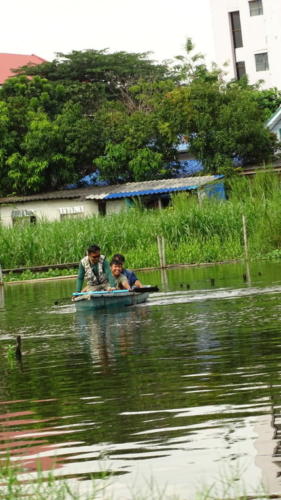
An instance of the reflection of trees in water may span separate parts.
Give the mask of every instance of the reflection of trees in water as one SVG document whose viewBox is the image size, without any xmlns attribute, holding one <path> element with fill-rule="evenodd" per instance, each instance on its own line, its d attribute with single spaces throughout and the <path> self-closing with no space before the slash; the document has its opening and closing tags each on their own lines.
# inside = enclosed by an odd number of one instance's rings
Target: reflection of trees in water
<svg viewBox="0 0 281 500">
<path fill-rule="evenodd" d="M 170 450 L 170 440 L 195 440 L 194 430 L 214 425 L 214 415 L 208 408 L 218 408 L 217 422 L 223 429 L 227 428 L 229 419 L 240 418 L 244 407 L 246 416 L 249 408 L 268 396 L 268 390 L 262 386 L 269 374 L 274 374 L 276 397 L 279 380 L 280 320 L 279 298 L 249 297 L 236 300 L 210 301 L 191 304 L 171 304 L 164 307 L 131 307 L 111 313 L 80 313 L 44 315 L 41 310 L 33 329 L 47 320 L 46 327 L 39 335 L 26 337 L 23 375 L 17 367 L 0 377 L 0 388 L 4 400 L 21 400 L 14 411 L 28 410 L 34 413 L 34 423 L 17 423 L 3 430 L 8 432 L 37 427 L 37 432 L 32 437 L 34 445 L 51 446 L 58 452 L 66 454 L 68 443 L 77 442 L 82 461 L 88 458 L 82 454 L 90 446 L 92 452 L 99 450 L 103 443 L 109 443 L 117 453 L 129 449 L 141 454 L 140 448 L 163 444 Z M 18 444 L 19 452 L 28 454 L 32 443 Z M 68 451 L 67 461 L 77 457 L 77 449 Z M 9 402 L 2 413 L 10 413 L 14 410 Z M 239 413 L 235 416 L 235 406 L 242 404 Z M 56 398 L 49 402 L 38 402 L 47 398 Z M 7 433 L 3 435 L 3 447 L 7 441 Z M 10 435 L 12 447 L 17 444 Z M 55 415 L 56 420 L 46 420 Z M 42 443 L 37 442 L 37 438 L 44 439 Z M 196 410 L 206 408 L 203 413 Z M 258 368 L 262 362 L 264 369 Z"/>
<path fill-rule="evenodd" d="M 94 363 L 100 364 L 105 372 L 110 371 L 110 367 L 121 357 L 128 356 L 132 350 L 136 350 L 141 348 L 141 329 L 142 321 L 146 318 L 148 313 L 145 308 L 127 308 L 121 311 L 107 312 L 82 312 L 77 311 L 76 318 L 76 325 L 80 339 L 84 346 L 84 350 L 88 350 Z"/>
</svg>

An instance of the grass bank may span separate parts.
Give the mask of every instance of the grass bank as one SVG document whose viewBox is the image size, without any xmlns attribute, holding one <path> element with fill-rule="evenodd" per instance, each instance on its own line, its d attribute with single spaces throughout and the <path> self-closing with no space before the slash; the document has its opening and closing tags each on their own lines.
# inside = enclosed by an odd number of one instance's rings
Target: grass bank
<svg viewBox="0 0 281 500">
<path fill-rule="evenodd" d="M 129 267 L 136 268 L 159 266 L 156 236 L 161 234 L 166 240 L 166 264 L 215 262 L 243 258 L 243 240 L 242 215 L 246 216 L 250 258 L 281 258 L 281 184 L 279 176 L 274 173 L 260 173 L 250 180 L 243 177 L 236 177 L 229 184 L 229 198 L 226 202 L 207 198 L 198 202 L 197 196 L 189 196 L 185 193 L 174 195 L 172 206 L 160 211 L 133 209 L 114 215 L 61 221 L 52 223 L 43 221 L 35 225 L 7 227 L 0 226 L 0 261 L 2 268 L 27 267 L 48 264 L 54 264 L 79 261 L 90 244 L 96 243 L 100 245 L 103 252 L 109 257 L 116 252 L 124 253 Z M 46 276 L 61 275 L 58 271 L 53 271 Z"/>
</svg>

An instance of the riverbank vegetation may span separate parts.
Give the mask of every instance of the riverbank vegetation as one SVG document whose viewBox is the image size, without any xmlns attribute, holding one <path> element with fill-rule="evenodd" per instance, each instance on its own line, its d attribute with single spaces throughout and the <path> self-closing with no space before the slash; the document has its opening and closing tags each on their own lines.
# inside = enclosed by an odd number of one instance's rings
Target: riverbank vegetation
<svg viewBox="0 0 281 500">
<path fill-rule="evenodd" d="M 0 465 L 0 475 L 1 487 L 0 498 L 7 500 L 17 500 L 21 499 L 40 500 L 48 499 L 49 500 L 69 500 L 67 499 L 77 500 L 82 497 L 86 500 L 94 500 L 100 498 L 105 498 L 103 492 L 106 486 L 97 486 L 94 479 L 88 489 L 89 493 L 80 494 L 79 485 L 78 481 L 73 485 L 70 480 L 68 482 L 64 479 L 60 479 L 54 475 L 52 471 L 46 472 L 41 471 L 39 467 L 36 472 L 31 473 L 27 471 L 17 463 L 12 462 L 10 458 L 2 459 Z"/>
<path fill-rule="evenodd" d="M 98 242 L 104 254 L 110 258 L 116 251 L 125 254 L 128 268 L 159 267 L 159 259 L 157 245 L 157 234 L 165 237 L 166 257 L 167 264 L 216 262 L 243 258 L 244 250 L 242 216 L 246 218 L 250 258 L 281 258 L 281 192 L 280 177 L 270 171 L 258 174 L 251 180 L 238 176 L 228 182 L 228 201 L 205 198 L 199 200 L 195 194 L 191 196 L 185 193 L 174 195 L 170 206 L 161 210 L 149 210 L 138 207 L 114 215 L 93 217 L 55 222 L 41 222 L 36 225 L 30 225 L 7 227 L 0 226 L 0 262 L 3 269 L 77 262 L 81 259 L 89 245 Z M 47 273 L 48 276 L 60 275 L 60 271 L 52 270 Z M 62 274 L 72 274 L 74 271 L 64 270 Z M 28 272 L 25 276 L 28 280 L 31 276 Z M 17 274 L 11 279 L 20 279 Z"/>
<path fill-rule="evenodd" d="M 110 472 L 99 472 L 99 479 L 93 479 L 88 481 L 87 488 L 83 488 L 79 480 L 67 479 L 57 476 L 51 471 L 47 471 L 43 472 L 40 468 L 40 462 L 38 462 L 38 470 L 34 472 L 25 471 L 23 467 L 7 458 L 0 461 L 0 475 L 1 487 L 0 498 L 7 500 L 22 500 L 27 498 L 30 500 L 78 500 L 82 498 L 85 500 L 111 500 L 115 498 L 114 488 L 111 484 L 111 476 Z M 236 484 L 239 476 L 236 471 L 231 473 L 224 473 L 224 476 L 215 480 L 213 484 L 201 488 L 196 494 L 196 499 L 201 500 L 212 500 L 215 498 L 239 500 L 253 498 L 268 500 L 274 496 L 267 494 L 263 486 L 257 487 L 255 493 L 251 497 L 246 493 L 247 489 L 243 484 Z M 134 500 L 183 500 L 183 497 L 176 494 L 166 493 L 167 486 L 160 488 L 154 480 L 151 478 L 145 482 L 144 491 L 135 492 L 132 487 L 125 497 Z"/>
<path fill-rule="evenodd" d="M 174 177 L 181 168 L 177 158 L 177 146 L 183 138 L 188 145 L 190 153 L 204 164 L 204 173 L 215 173 L 232 174 L 238 165 L 259 164 L 270 160 L 278 148 L 276 136 L 263 125 L 281 103 L 281 92 L 276 89 L 263 90 L 248 84 L 245 77 L 238 81 L 226 82 L 223 71 L 216 67 L 207 68 L 202 55 L 194 53 L 192 44 L 189 39 L 186 44 L 186 56 L 179 56 L 168 62 L 157 64 L 145 53 L 137 54 L 122 52 L 110 53 L 106 50 L 73 51 L 69 54 L 58 54 L 54 61 L 19 69 L 18 76 L 8 79 L 0 89 L 0 196 L 25 195 L 62 188 L 66 185 L 80 182 L 84 176 L 91 175 L 94 180 L 98 178 L 111 183 L 137 181 Z"/>
</svg>

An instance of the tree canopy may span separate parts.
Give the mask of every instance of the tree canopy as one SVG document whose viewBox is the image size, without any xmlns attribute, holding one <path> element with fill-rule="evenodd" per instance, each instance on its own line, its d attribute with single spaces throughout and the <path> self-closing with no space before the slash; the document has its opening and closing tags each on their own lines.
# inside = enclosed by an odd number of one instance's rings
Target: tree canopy
<svg viewBox="0 0 281 500">
<path fill-rule="evenodd" d="M 237 82 L 225 83 L 223 74 L 217 67 L 207 68 L 201 55 L 194 54 L 192 44 L 188 40 L 186 57 L 179 56 L 169 63 L 159 64 L 150 59 L 147 53 L 138 54 L 122 52 L 110 53 L 106 50 L 73 51 L 69 54 L 58 54 L 54 61 L 19 69 L 15 77 L 8 79 L 0 89 L 0 195 L 27 194 L 58 189 L 98 170 L 102 179 L 111 183 L 154 179 L 173 176 L 178 168 L 176 148 L 181 136 L 188 137 L 190 152 L 204 164 L 204 172 L 233 174 L 236 164 L 258 163 L 269 160 L 277 147 L 276 138 L 264 126 L 266 119 L 281 104 L 281 93 L 275 89 L 261 91 L 255 86 L 250 86 L 245 79 Z"/>
</svg>

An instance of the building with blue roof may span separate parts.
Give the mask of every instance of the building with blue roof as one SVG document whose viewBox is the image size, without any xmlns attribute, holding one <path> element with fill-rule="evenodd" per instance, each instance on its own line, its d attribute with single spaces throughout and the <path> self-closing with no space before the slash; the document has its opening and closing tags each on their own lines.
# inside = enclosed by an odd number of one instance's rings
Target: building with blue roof
<svg viewBox="0 0 281 500">
<path fill-rule="evenodd" d="M 127 183 L 115 185 L 97 186 L 89 186 L 81 188 L 61 190 L 27 196 L 17 196 L 0 198 L 0 222 L 5 225 L 11 225 L 18 222 L 35 223 L 40 220 L 58 221 L 67 218 L 76 218 L 112 214 L 125 210 L 139 201 L 147 208 L 161 208 L 171 202 L 173 194 L 181 192 L 193 193 L 199 196 L 215 196 L 220 199 L 225 199 L 222 175 L 208 175 L 206 176 L 189 176 L 167 179 Z"/>
</svg>

